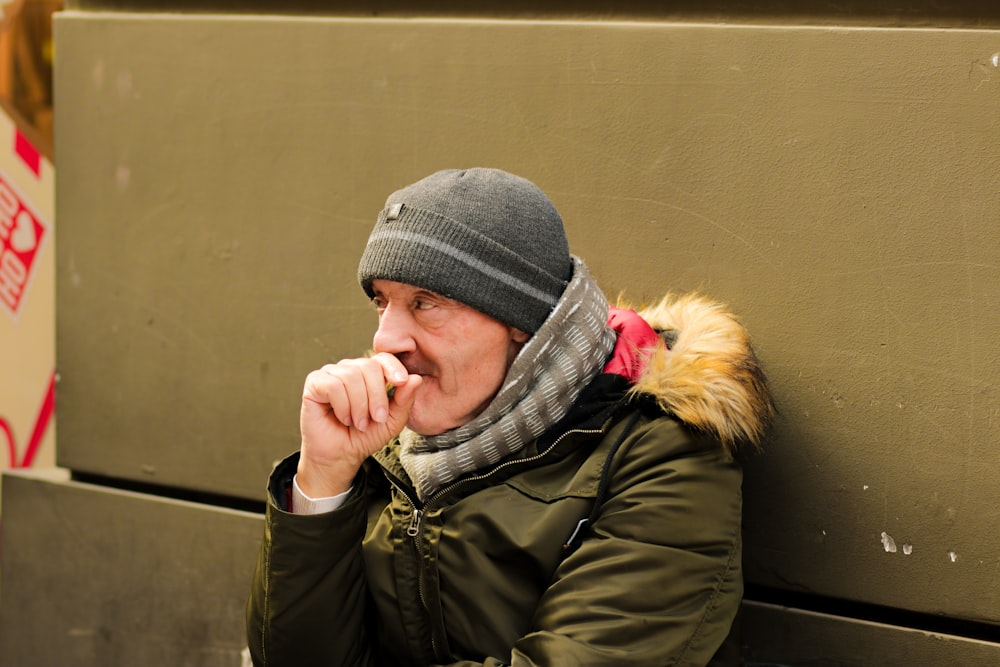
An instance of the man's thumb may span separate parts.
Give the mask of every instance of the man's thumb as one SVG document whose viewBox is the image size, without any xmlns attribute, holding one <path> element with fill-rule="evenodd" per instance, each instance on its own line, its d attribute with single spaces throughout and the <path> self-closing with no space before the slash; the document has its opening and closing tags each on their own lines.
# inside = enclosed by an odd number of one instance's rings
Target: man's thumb
<svg viewBox="0 0 1000 667">
<path fill-rule="evenodd" d="M 396 386 L 395 390 L 390 401 L 390 414 L 395 418 L 403 417 L 404 424 L 414 403 L 417 391 L 422 384 L 423 380 L 422 376 L 414 374 L 410 374 L 406 382 Z"/>
</svg>

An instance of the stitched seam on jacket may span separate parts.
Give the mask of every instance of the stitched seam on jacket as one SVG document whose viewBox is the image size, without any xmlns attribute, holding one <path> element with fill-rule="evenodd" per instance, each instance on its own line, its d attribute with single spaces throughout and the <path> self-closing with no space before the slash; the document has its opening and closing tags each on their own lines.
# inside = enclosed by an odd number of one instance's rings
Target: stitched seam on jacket
<svg viewBox="0 0 1000 667">
<path fill-rule="evenodd" d="M 270 626 L 269 619 L 270 595 L 272 586 L 271 577 L 271 564 L 272 542 L 268 535 L 267 547 L 264 551 L 264 563 L 266 575 L 264 581 L 264 595 L 260 636 L 261 646 L 261 654 L 264 661 L 264 667 L 266 667 L 268 660 L 268 651 L 266 639 L 267 629 Z"/>
<path fill-rule="evenodd" d="M 739 551 L 740 537 L 740 528 L 738 527 L 730 548 L 726 565 L 719 573 L 716 578 L 716 584 L 708 601 L 705 606 L 705 610 L 698 624 L 685 644 L 679 655 L 677 664 L 681 664 L 692 645 L 699 636 L 708 618 L 716 609 L 722 586 L 728 575 L 733 569 L 734 562 Z"/>
</svg>

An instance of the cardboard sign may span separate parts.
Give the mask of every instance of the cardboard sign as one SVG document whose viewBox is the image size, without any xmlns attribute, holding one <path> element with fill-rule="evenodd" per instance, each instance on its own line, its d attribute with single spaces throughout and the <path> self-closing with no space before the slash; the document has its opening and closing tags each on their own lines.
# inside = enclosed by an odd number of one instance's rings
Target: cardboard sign
<svg viewBox="0 0 1000 667">
<path fill-rule="evenodd" d="M 4 4 L 0 24 L 0 469 L 50 466 L 55 463 L 54 411 L 55 405 L 54 226 L 54 182 L 52 132 L 53 119 L 51 14 L 61 8 L 60 0 L 31 0 Z"/>
<path fill-rule="evenodd" d="M 0 470 L 54 465 L 55 458 L 54 412 L 55 408 L 54 309 L 54 175 L 52 165 L 18 129 L 11 118 L 0 112 Z"/>
</svg>

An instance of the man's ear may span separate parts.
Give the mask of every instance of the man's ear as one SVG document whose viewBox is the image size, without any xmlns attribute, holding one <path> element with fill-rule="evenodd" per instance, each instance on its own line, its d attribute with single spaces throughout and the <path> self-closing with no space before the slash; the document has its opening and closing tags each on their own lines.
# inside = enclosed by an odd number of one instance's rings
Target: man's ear
<svg viewBox="0 0 1000 667">
<path fill-rule="evenodd" d="M 523 344 L 529 340 L 532 334 L 529 334 L 516 328 L 511 328 L 511 337 L 514 342 Z"/>
</svg>

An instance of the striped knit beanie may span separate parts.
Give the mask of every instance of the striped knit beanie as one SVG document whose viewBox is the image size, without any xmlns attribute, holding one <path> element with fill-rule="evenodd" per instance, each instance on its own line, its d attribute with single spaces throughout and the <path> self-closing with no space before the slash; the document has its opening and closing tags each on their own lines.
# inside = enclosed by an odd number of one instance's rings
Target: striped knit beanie
<svg viewBox="0 0 1000 667">
<path fill-rule="evenodd" d="M 561 218 L 546 194 L 526 179 L 495 169 L 442 170 L 390 195 L 378 218 L 360 262 L 358 275 L 362 288 L 372 298 L 372 280 L 385 279 L 417 286 L 451 298 L 529 334 L 537 331 L 561 296 L 572 274 L 572 262 Z"/>
</svg>

